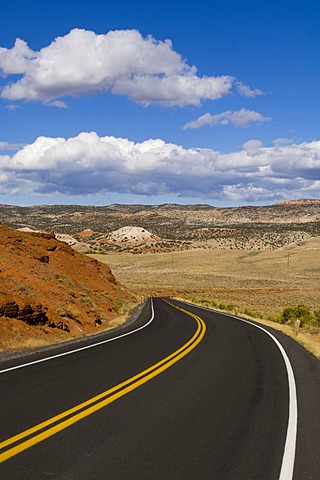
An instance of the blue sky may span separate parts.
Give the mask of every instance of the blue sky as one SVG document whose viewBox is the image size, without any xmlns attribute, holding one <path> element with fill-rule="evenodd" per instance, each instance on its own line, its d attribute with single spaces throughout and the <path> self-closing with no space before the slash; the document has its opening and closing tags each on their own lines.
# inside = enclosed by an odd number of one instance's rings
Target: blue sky
<svg viewBox="0 0 320 480">
<path fill-rule="evenodd" d="M 318 1 L 251 1 L 221 0 L 201 2 L 191 1 L 84 1 L 58 0 L 54 2 L 7 0 L 0 2 L 0 177 L 0 203 L 28 204 L 49 203 L 107 204 L 112 203 L 208 203 L 213 205 L 268 204 L 283 200 L 303 197 L 320 198 L 320 103 L 318 90 L 320 81 L 319 53 L 320 9 Z"/>
</svg>

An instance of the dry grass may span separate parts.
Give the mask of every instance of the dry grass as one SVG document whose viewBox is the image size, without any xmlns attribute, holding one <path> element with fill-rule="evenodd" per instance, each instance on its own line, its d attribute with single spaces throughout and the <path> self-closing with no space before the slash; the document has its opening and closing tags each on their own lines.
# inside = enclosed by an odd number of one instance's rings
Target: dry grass
<svg viewBox="0 0 320 480">
<path fill-rule="evenodd" d="M 172 295 L 195 301 L 213 301 L 230 311 L 237 313 L 244 312 L 255 318 L 265 319 L 278 316 L 284 307 L 302 303 L 314 309 L 320 307 L 320 237 L 309 240 L 273 251 L 225 250 L 197 250 L 169 253 L 134 255 L 127 253 L 111 252 L 106 255 L 92 255 L 97 259 L 109 265 L 117 279 L 130 289 L 141 295 Z M 319 346 L 316 354 L 320 355 L 320 331 L 314 328 L 299 335 L 299 339 L 306 347 L 314 338 Z M 277 325 L 271 321 L 272 326 Z"/>
</svg>

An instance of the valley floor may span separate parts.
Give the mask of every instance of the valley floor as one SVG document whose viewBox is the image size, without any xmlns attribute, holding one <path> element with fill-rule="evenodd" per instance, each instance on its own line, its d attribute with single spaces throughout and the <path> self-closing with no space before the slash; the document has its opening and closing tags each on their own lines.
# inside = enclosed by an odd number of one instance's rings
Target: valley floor
<svg viewBox="0 0 320 480">
<path fill-rule="evenodd" d="M 135 255 L 123 252 L 111 252 L 106 255 L 92 255 L 97 259 L 108 264 L 117 279 L 130 289 L 141 295 L 169 295 L 186 299 L 236 313 L 266 320 L 277 317 L 285 307 L 301 304 L 308 305 L 312 310 L 320 307 L 320 238 L 316 237 L 306 241 L 297 243 L 280 249 L 260 251 L 240 250 L 234 251 L 218 249 L 213 250 L 196 249 L 182 252 Z M 320 343 L 320 328 L 308 327 L 305 331 Z"/>
</svg>

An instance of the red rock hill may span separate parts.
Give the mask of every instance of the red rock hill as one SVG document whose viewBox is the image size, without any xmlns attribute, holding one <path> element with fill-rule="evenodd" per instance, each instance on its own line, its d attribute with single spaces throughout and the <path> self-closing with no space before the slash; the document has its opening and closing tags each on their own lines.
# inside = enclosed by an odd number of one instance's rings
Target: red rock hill
<svg viewBox="0 0 320 480">
<path fill-rule="evenodd" d="M 88 334 L 94 333 L 112 326 L 112 322 L 122 309 L 131 305 L 136 299 L 117 282 L 108 266 L 75 251 L 68 245 L 57 240 L 50 234 L 30 233 L 20 232 L 4 226 L 0 226 L 0 350 L 25 346 L 31 347 L 70 339 Z"/>
</svg>

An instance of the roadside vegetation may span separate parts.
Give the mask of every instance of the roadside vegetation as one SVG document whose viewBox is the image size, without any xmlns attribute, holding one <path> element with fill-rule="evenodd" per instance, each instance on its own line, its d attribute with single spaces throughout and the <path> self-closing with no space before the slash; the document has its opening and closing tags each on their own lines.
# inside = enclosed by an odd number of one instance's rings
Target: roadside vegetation
<svg viewBox="0 0 320 480">
<path fill-rule="evenodd" d="M 301 304 L 294 306 L 285 307 L 278 315 L 262 315 L 257 311 L 252 310 L 248 308 L 242 308 L 238 305 L 234 304 L 226 304 L 213 300 L 203 299 L 196 297 L 188 297 L 184 298 L 192 303 L 194 303 L 209 308 L 229 312 L 236 315 L 243 315 L 252 318 L 259 318 L 285 325 L 294 326 L 297 319 L 300 323 L 300 327 L 310 331 L 314 327 L 318 327 L 320 330 L 320 308 L 312 309 L 308 306 Z"/>
<path fill-rule="evenodd" d="M 196 297 L 182 296 L 181 299 L 200 306 L 238 316 L 270 327 L 280 331 L 293 338 L 297 341 L 318 358 L 320 359 L 320 308 L 314 309 L 302 304 L 294 306 L 285 307 L 278 315 L 262 315 L 255 311 L 246 308 L 242 308 L 234 304 L 226 304 L 220 303 L 214 300 L 203 299 Z M 299 325 L 295 325 L 298 319 Z"/>
</svg>

